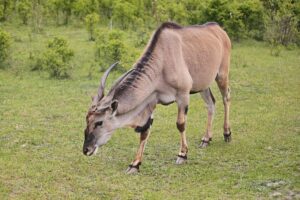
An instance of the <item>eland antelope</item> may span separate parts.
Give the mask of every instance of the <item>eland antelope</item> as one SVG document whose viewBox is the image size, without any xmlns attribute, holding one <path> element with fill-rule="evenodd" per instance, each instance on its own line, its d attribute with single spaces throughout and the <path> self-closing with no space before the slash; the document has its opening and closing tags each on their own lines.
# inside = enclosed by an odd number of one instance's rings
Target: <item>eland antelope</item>
<svg viewBox="0 0 300 200">
<path fill-rule="evenodd" d="M 87 127 L 84 132 L 83 154 L 90 156 L 95 154 L 97 150 L 109 140 L 115 129 L 127 126 L 134 128 L 136 132 L 140 133 L 140 145 L 137 151 L 135 159 L 129 166 L 126 173 L 133 173 L 138 172 L 146 142 L 150 134 L 150 128 L 153 121 L 153 112 L 157 104 L 167 105 L 176 102 L 178 106 L 177 127 L 180 133 L 180 149 L 177 157 L 176 164 L 183 164 L 187 159 L 188 147 L 186 137 L 186 124 L 190 94 L 196 93 L 200 93 L 207 106 L 208 112 L 208 119 L 206 132 L 202 138 L 200 147 L 205 148 L 212 140 L 212 124 L 215 107 L 215 100 L 210 89 L 211 85 L 215 79 L 222 95 L 225 112 L 224 119 L 224 138 L 226 142 L 230 142 L 231 138 L 229 119 L 230 94 L 229 85 L 229 67 L 230 61 L 231 43 L 229 38 L 225 31 L 216 23 L 212 22 L 202 25 L 198 25 L 183 27 L 175 23 L 167 22 L 161 25 L 154 33 L 145 50 L 132 69 L 120 77 L 111 88 L 106 96 L 104 94 L 105 83 L 110 71 L 118 64 L 116 63 L 109 67 L 102 77 L 97 95 L 93 98 L 91 106 L 88 111 L 86 118 Z"/>
</svg>

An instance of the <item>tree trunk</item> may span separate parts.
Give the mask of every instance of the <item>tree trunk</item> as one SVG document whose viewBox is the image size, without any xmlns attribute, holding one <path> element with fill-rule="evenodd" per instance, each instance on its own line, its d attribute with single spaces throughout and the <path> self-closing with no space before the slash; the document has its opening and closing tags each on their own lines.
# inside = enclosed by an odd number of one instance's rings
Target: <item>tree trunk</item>
<svg viewBox="0 0 300 200">
<path fill-rule="evenodd" d="M 69 19 L 71 15 L 71 9 L 66 9 L 65 12 L 65 20 L 64 24 L 67 25 L 69 24 Z"/>
<path fill-rule="evenodd" d="M 1 21 L 6 21 L 7 17 L 8 3 L 8 1 L 6 0 L 4 0 L 3 5 L 3 15 Z"/>
</svg>

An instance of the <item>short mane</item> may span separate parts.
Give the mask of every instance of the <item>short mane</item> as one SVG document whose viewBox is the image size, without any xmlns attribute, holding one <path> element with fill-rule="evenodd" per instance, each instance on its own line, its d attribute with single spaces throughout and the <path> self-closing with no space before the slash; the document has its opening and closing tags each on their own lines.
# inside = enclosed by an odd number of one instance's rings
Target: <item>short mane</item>
<svg viewBox="0 0 300 200">
<path fill-rule="evenodd" d="M 157 43 L 158 39 L 160 35 L 163 30 L 168 28 L 169 29 L 180 29 L 183 27 L 173 22 L 165 22 L 157 29 L 153 35 L 150 43 L 146 51 L 142 57 L 139 62 L 138 62 L 136 67 L 143 67 L 140 65 L 142 65 L 148 61 Z"/>
</svg>

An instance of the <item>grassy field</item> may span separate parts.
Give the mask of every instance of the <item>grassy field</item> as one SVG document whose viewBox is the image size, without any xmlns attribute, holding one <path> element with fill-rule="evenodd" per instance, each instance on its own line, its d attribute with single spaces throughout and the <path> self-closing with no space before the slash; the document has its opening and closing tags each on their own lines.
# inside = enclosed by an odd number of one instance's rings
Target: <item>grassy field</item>
<svg viewBox="0 0 300 200">
<path fill-rule="evenodd" d="M 107 145 L 100 149 L 95 157 L 87 157 L 82 154 L 83 133 L 86 112 L 90 103 L 90 95 L 96 92 L 99 78 L 101 74 L 96 71 L 92 78 L 88 80 L 88 69 L 93 56 L 93 43 L 87 41 L 88 35 L 83 29 L 73 28 L 53 28 L 41 34 L 30 35 L 26 28 L 15 29 L 11 27 L 5 28 L 14 35 L 13 52 L 10 69 L 0 70 L 0 199 L 274 199 L 300 199 L 300 77 L 300 49 L 283 50 L 278 58 L 270 55 L 270 49 L 264 44 L 251 41 L 234 44 L 230 77 L 232 94 L 231 120 L 233 139 L 230 144 L 224 143 L 222 134 L 223 108 L 220 95 L 215 84 L 211 87 L 217 101 L 217 111 L 214 123 L 214 140 L 207 149 L 199 149 L 200 140 L 205 130 L 206 118 L 206 109 L 199 95 L 192 95 L 188 117 L 187 134 L 189 145 L 189 159 L 187 164 L 180 166 L 174 165 L 179 146 L 179 134 L 176 128 L 176 105 L 166 107 L 157 106 L 152 133 L 145 151 L 144 161 L 139 175 L 127 175 L 123 173 L 134 157 L 140 137 L 130 129 L 122 129 L 117 131 Z M 49 79 L 44 73 L 30 72 L 28 68 L 29 51 L 38 51 L 42 49 L 46 40 L 56 35 L 62 35 L 69 40 L 71 48 L 75 49 L 74 72 L 70 80 L 59 80 Z M 114 73 L 110 78 L 110 82 L 119 75 Z"/>
</svg>

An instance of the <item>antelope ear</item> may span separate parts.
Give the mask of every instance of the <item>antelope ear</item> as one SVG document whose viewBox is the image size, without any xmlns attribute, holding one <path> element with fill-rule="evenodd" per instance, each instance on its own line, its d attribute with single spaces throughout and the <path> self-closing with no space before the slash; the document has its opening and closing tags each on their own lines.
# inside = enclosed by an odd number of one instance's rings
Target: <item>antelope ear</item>
<svg viewBox="0 0 300 200">
<path fill-rule="evenodd" d="M 118 105 L 118 100 L 113 100 L 111 104 L 112 113 L 113 115 L 116 114 L 117 109 Z"/>
</svg>

